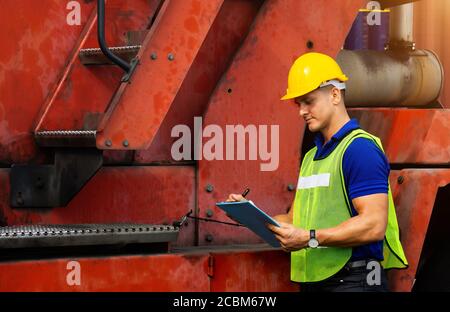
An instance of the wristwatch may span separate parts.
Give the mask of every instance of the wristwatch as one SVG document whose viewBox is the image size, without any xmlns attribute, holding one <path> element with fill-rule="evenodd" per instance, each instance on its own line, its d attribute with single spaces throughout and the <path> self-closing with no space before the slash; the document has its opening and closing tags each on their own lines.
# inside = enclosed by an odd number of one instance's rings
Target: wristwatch
<svg viewBox="0 0 450 312">
<path fill-rule="evenodd" d="M 317 248 L 319 245 L 319 243 L 317 239 L 316 238 L 316 231 L 314 230 L 310 230 L 310 238 L 308 242 L 308 247 L 313 248 Z"/>
</svg>

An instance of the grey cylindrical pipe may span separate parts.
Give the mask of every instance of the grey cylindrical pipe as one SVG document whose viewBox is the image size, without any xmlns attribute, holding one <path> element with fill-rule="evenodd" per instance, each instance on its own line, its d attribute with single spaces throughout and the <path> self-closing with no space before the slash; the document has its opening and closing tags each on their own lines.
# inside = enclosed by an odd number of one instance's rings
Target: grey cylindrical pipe
<svg viewBox="0 0 450 312">
<path fill-rule="evenodd" d="M 390 41 L 413 42 L 413 13 L 414 3 L 409 3 L 394 7 L 390 9 L 389 38 Z"/>
<path fill-rule="evenodd" d="M 346 106 L 380 107 L 399 106 L 421 106 L 433 103 L 438 99 L 443 83 L 443 68 L 438 58 L 433 52 L 426 50 L 417 50 L 413 52 L 385 52 L 365 50 L 356 51 L 342 50 L 337 56 L 337 61 L 348 78 L 345 100 Z"/>
</svg>

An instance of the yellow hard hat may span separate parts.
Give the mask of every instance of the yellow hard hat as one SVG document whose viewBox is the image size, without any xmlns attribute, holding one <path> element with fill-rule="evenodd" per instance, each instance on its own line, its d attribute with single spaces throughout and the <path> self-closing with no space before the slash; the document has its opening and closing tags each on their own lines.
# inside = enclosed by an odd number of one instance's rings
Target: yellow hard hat
<svg viewBox="0 0 450 312">
<path fill-rule="evenodd" d="M 342 71 L 340 67 L 334 59 L 322 53 L 311 52 L 302 55 L 296 60 L 289 71 L 288 82 L 288 88 L 286 94 L 280 100 L 284 100 L 292 99 L 308 93 L 318 88 L 323 84 L 330 80 L 338 80 L 343 82 L 349 79 L 346 76 Z"/>
</svg>

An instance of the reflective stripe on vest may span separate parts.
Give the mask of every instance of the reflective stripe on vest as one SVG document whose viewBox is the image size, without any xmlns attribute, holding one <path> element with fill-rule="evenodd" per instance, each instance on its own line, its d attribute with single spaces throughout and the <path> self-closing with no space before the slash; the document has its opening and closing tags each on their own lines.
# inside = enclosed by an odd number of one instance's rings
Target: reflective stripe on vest
<svg viewBox="0 0 450 312">
<path fill-rule="evenodd" d="M 293 225 L 307 230 L 314 229 L 321 229 L 334 227 L 350 218 L 352 214 L 346 191 L 342 169 L 342 160 L 345 150 L 355 138 L 366 138 L 372 140 L 384 153 L 380 139 L 360 129 L 355 129 L 345 137 L 331 153 L 325 159 L 313 160 L 318 147 L 310 150 L 305 156 L 302 163 L 294 205 Z M 312 282 L 324 280 L 338 272 L 348 261 L 352 254 L 352 248 L 334 247 L 327 248 L 307 248 L 291 253 L 291 280 L 298 282 Z M 387 227 L 383 246 L 384 260 L 382 264 L 384 268 L 407 268 L 407 262 L 399 238 L 399 232 L 391 190 L 389 185 L 388 198 L 389 206 Z"/>
</svg>

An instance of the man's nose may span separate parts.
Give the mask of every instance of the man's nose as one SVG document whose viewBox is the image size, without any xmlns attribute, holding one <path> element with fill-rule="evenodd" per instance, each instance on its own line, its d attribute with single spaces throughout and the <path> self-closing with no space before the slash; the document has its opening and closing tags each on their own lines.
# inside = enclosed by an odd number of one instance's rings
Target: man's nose
<svg viewBox="0 0 450 312">
<path fill-rule="evenodd" d="M 299 107 L 299 115 L 304 118 L 305 116 L 308 112 L 305 106 L 306 105 L 300 104 Z"/>
</svg>

